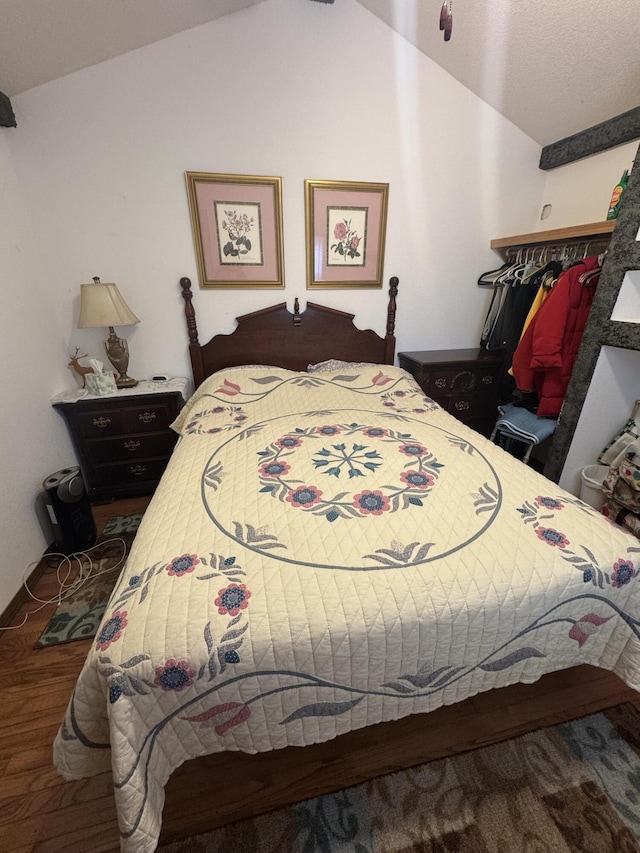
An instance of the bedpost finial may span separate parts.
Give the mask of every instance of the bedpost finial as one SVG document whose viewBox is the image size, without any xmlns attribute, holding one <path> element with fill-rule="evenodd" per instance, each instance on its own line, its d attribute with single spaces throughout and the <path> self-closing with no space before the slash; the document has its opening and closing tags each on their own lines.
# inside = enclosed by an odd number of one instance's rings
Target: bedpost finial
<svg viewBox="0 0 640 853">
<path fill-rule="evenodd" d="M 387 324 L 385 342 L 385 363 L 390 364 L 394 364 L 395 352 L 395 330 L 396 308 L 396 298 L 399 280 L 395 276 L 389 279 L 389 299 L 387 313 Z"/>
<path fill-rule="evenodd" d="M 192 302 L 191 280 L 187 277 L 180 278 L 180 285 L 185 303 L 185 314 L 190 344 L 199 345 L 197 328 L 195 316 L 195 311 Z"/>
</svg>

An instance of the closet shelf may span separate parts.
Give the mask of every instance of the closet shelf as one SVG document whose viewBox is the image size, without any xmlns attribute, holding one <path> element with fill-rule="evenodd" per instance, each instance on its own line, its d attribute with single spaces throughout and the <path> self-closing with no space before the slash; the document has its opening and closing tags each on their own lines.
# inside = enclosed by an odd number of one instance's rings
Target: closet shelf
<svg viewBox="0 0 640 853">
<path fill-rule="evenodd" d="M 491 248 L 495 250 L 506 260 L 507 251 L 520 248 L 549 245 L 570 244 L 587 240 L 598 241 L 608 241 L 616 224 L 616 220 L 610 220 L 601 222 L 580 225 L 551 230 L 541 231 L 509 237 L 493 239 L 490 244 Z"/>
</svg>

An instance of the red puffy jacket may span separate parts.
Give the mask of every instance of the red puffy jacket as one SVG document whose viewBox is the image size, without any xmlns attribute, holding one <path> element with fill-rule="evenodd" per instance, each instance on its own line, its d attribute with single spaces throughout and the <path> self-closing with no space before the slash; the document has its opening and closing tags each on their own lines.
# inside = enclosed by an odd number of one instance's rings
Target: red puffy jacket
<svg viewBox="0 0 640 853">
<path fill-rule="evenodd" d="M 526 329 L 513 357 L 512 369 L 517 388 L 523 391 L 536 391 L 539 399 L 537 413 L 539 417 L 558 417 L 566 392 L 595 293 L 598 277 L 594 277 L 586 284 L 581 284 L 579 279 L 582 274 L 598 268 L 598 256 L 593 256 L 583 260 L 561 274 L 552 290 Z"/>
</svg>

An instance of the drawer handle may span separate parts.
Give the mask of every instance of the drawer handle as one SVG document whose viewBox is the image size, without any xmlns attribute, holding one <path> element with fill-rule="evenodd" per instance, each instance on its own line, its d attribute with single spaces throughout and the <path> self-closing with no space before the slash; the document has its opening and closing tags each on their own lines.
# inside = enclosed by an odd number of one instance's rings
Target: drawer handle
<svg viewBox="0 0 640 853">
<path fill-rule="evenodd" d="M 146 412 L 138 415 L 139 420 L 145 423 L 150 423 L 156 419 L 156 412 Z"/>
<path fill-rule="evenodd" d="M 142 444 L 138 441 L 134 440 L 124 441 L 124 448 L 127 450 L 132 452 L 138 449 Z"/>
<path fill-rule="evenodd" d="M 148 466 L 139 464 L 134 466 L 130 466 L 130 470 L 133 475 L 139 476 L 146 472 Z"/>
<path fill-rule="evenodd" d="M 111 419 L 101 416 L 98 418 L 93 418 L 93 425 L 99 428 L 104 428 L 111 423 Z"/>
<path fill-rule="evenodd" d="M 455 404 L 455 408 L 457 411 L 461 411 L 468 410 L 470 407 L 470 403 L 467 401 L 457 401 Z"/>
<path fill-rule="evenodd" d="M 487 385 L 492 384 L 495 378 L 491 375 L 486 375 L 482 377 L 482 382 Z"/>
<path fill-rule="evenodd" d="M 439 378 L 435 380 L 435 384 L 438 388 L 442 388 L 446 387 L 447 383 L 447 380 L 443 378 Z"/>
</svg>

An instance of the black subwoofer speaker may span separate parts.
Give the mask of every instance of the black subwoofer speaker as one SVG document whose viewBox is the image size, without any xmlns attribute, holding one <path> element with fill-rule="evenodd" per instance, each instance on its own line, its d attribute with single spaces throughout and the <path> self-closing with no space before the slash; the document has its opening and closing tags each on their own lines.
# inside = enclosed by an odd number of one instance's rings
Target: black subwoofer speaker
<svg viewBox="0 0 640 853">
<path fill-rule="evenodd" d="M 48 476 L 43 482 L 43 486 L 45 503 L 55 538 L 54 548 L 67 555 L 85 550 L 95 544 L 97 532 L 89 500 L 79 467 L 68 467 L 60 470 Z"/>
</svg>

